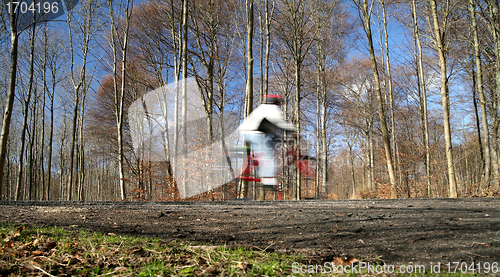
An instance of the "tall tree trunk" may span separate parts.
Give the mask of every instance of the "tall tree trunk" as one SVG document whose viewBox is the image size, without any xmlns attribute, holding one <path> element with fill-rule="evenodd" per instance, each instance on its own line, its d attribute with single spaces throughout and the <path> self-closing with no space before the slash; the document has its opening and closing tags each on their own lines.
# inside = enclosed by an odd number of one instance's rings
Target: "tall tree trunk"
<svg viewBox="0 0 500 277">
<path fill-rule="evenodd" d="M 40 168 L 40 177 L 42 180 L 42 187 L 40 196 L 41 200 L 46 200 L 46 194 L 47 188 L 46 190 L 45 167 L 45 158 L 44 154 L 45 150 L 45 116 L 46 98 L 48 93 L 47 76 L 47 60 L 48 56 L 47 49 L 47 43 L 44 43 L 44 55 L 42 67 L 43 72 L 42 73 L 42 82 L 43 86 L 42 93 L 43 100 L 42 98 L 41 117 L 41 125 L 42 131 L 40 145 L 41 143 L 40 160 L 41 165 Z M 47 25 L 44 25 L 44 38 L 47 42 Z"/>
<path fill-rule="evenodd" d="M 423 138 L 425 157 L 424 163 L 425 167 L 426 181 L 426 197 L 432 197 L 431 185 L 430 180 L 431 176 L 430 147 L 429 134 L 428 121 L 427 98 L 427 90 L 425 80 L 423 64 L 423 56 L 420 38 L 420 33 L 418 25 L 418 18 L 416 8 L 416 0 L 412 0 L 412 9 L 413 27 L 415 48 L 414 52 L 415 58 L 415 62 L 417 66 L 417 85 L 419 96 L 420 109 L 422 134 Z"/>
<path fill-rule="evenodd" d="M 124 160 L 124 139 L 123 135 L 124 105 L 125 93 L 126 85 L 127 63 L 128 42 L 129 36 L 130 19 L 132 12 L 133 4 L 133 0 L 127 0 L 125 5 L 125 28 L 123 31 L 123 41 L 120 45 L 121 55 L 121 79 L 120 88 L 118 88 L 117 79 L 118 79 L 117 72 L 117 53 L 115 41 L 115 37 L 119 37 L 115 29 L 113 6 L 113 1 L 109 0 L 111 24 L 111 36 L 113 51 L 113 72 L 114 80 L 115 102 L 115 110 L 117 126 L 118 151 L 119 173 L 119 179 L 120 195 L 122 200 L 126 199 L 125 175 Z"/>
<path fill-rule="evenodd" d="M 496 99 L 495 105 L 497 109 L 495 112 L 496 115 L 493 123 L 492 142 L 492 155 L 492 160 L 493 158 L 492 164 L 495 176 L 495 178 L 500 178 L 500 165 L 499 167 L 500 159 L 499 146 L 498 142 L 500 127 L 500 82 L 500 9 L 499 4 L 497 0 L 487 0 L 488 7 L 491 18 L 491 26 L 488 26 L 494 42 L 495 66 L 495 90 L 494 94 Z M 496 181 L 497 187 L 500 186 Z"/>
<path fill-rule="evenodd" d="M 356 193 L 356 181 L 355 174 L 354 161 L 353 146 L 351 142 L 349 142 L 347 143 L 349 150 L 349 161 L 351 172 L 351 193 L 352 193 L 350 198 L 354 198 Z"/>
<path fill-rule="evenodd" d="M 0 135 L 0 199 L 4 199 L 3 198 L 4 170 L 7 150 L 10 126 L 13 108 L 13 104 L 15 99 L 16 79 L 18 56 L 18 41 L 17 18 L 16 13 L 12 10 L 9 16 L 10 18 L 10 33 L 11 39 L 10 58 L 9 81 L 6 104 L 2 122 L 2 129 Z M 11 0 L 9 5 L 13 6 L 13 0 Z"/>
<path fill-rule="evenodd" d="M 269 7 L 269 1 L 271 0 L 265 0 L 266 4 L 265 5 L 265 41 L 266 45 L 265 58 L 264 69 L 265 67 L 264 74 L 264 90 L 263 94 L 266 95 L 268 94 L 269 78 L 269 70 L 270 50 L 270 45 L 271 41 L 270 32 L 270 28 L 272 16 L 274 10 L 274 6 L 273 4 L 273 8 L 270 12 Z"/>
<path fill-rule="evenodd" d="M 183 70 L 182 91 L 181 115 L 182 121 L 181 140 L 182 154 L 184 158 L 187 156 L 187 91 L 187 57 L 188 27 L 188 0 L 183 0 L 183 7 L 182 18 L 183 32 L 182 55 L 182 72 Z M 189 173 L 187 167 L 186 161 L 187 160 L 183 159 L 182 170 L 183 171 L 182 178 L 182 186 L 185 196 L 187 193 L 187 185 L 186 181 Z"/>
<path fill-rule="evenodd" d="M 390 111 L 391 133 L 391 147 L 393 156 L 392 157 L 392 161 L 400 166 L 401 166 L 400 154 L 398 156 L 398 146 L 396 136 L 395 112 L 392 73 L 390 58 L 389 49 L 389 44 L 388 42 L 389 38 L 388 34 L 386 8 L 385 0 L 382 0 L 383 21 L 384 31 L 384 53 L 387 71 L 387 81 L 389 93 L 389 107 Z M 410 189 L 407 185 L 407 191 L 409 199 L 410 197 Z M 395 171 L 395 165 L 393 164 L 393 168 Z"/>
<path fill-rule="evenodd" d="M 34 97 L 32 112 L 32 130 L 31 134 L 28 134 L 29 144 L 29 158 L 28 173 L 26 179 L 29 186 L 28 193 L 28 197 L 25 199 L 32 200 L 36 199 L 37 194 L 37 190 L 34 185 L 34 179 L 36 176 L 36 165 L 37 161 L 36 156 L 36 151 L 34 148 L 37 140 L 38 130 L 37 132 L 38 120 L 37 110 L 38 104 L 38 100 L 36 86 L 33 91 Z"/>
<path fill-rule="evenodd" d="M 246 49 L 247 67 L 246 90 L 245 113 L 245 117 L 249 115 L 253 110 L 253 61 L 254 63 L 253 56 L 253 42 L 254 6 L 253 0 L 246 0 L 247 20 L 247 28 Z"/>
<path fill-rule="evenodd" d="M 24 103 L 23 118 L 23 123 L 22 125 L 20 143 L 21 143 L 19 157 L 18 173 L 18 177 L 16 187 L 16 192 L 15 199 L 20 201 L 20 194 L 23 177 L 24 161 L 24 155 L 26 140 L 26 133 L 28 121 L 29 107 L 31 101 L 31 97 L 33 92 L 34 66 L 34 59 L 35 37 L 35 24 L 33 24 L 32 31 L 30 38 L 30 60 L 29 79 L 27 95 Z M 31 191 L 28 192 L 31 194 Z"/>
<path fill-rule="evenodd" d="M 479 97 L 481 113 L 481 121 L 483 128 L 484 133 L 483 140 L 483 146 L 484 168 L 483 178 L 481 184 L 481 188 L 487 188 L 490 184 L 491 170 L 490 137 L 486 104 L 487 101 L 484 92 L 482 72 L 481 52 L 480 48 L 477 24 L 476 19 L 476 14 L 475 10 L 476 8 L 474 0 L 469 0 L 469 8 L 471 15 L 471 26 L 473 33 L 474 54 L 475 66 L 475 74 L 476 86 L 475 91 L 477 91 Z M 478 130 L 479 134 L 482 131 Z"/>
<path fill-rule="evenodd" d="M 174 138 L 173 147 L 174 153 L 172 162 L 174 166 L 171 168 L 176 168 L 176 163 L 178 152 L 178 148 L 179 134 L 178 130 L 179 126 L 179 117 L 178 113 L 179 109 L 179 93 L 180 83 L 179 83 L 181 75 L 180 75 L 182 63 L 182 46 L 183 42 L 182 37 L 182 29 L 180 26 L 176 31 L 175 26 L 175 15 L 174 0 L 171 0 L 171 16 L 172 20 L 171 25 L 171 32 L 172 40 L 174 43 L 174 79 L 175 85 L 174 108 Z M 172 174 L 176 174 L 173 171 Z"/>
<path fill-rule="evenodd" d="M 75 89 L 75 96 L 73 114 L 72 126 L 71 137 L 70 156 L 69 159 L 69 180 L 67 186 L 67 200 L 70 201 L 72 200 L 72 194 L 74 179 L 74 166 L 75 160 L 74 162 L 76 139 L 77 125 L 78 111 L 80 92 L 80 88 L 76 88 L 78 89 Z"/>
<path fill-rule="evenodd" d="M 52 174 L 51 175 L 52 159 L 53 144 L 54 122 L 54 100 L 56 84 L 56 74 L 55 63 L 54 66 L 51 70 L 52 75 L 52 79 L 51 90 L 49 95 L 50 101 L 50 121 L 49 136 L 48 149 L 47 172 L 47 191 L 46 200 L 50 200 L 50 194 Z"/>
<path fill-rule="evenodd" d="M 446 60 L 445 51 L 445 47 L 443 39 L 445 31 L 442 32 L 437 13 L 437 7 L 436 0 L 429 0 L 430 4 L 433 22 L 433 28 L 435 35 L 436 50 L 439 58 L 439 62 L 441 77 L 441 87 L 440 91 L 441 95 L 441 100 L 443 111 L 443 120 L 445 144 L 445 150 L 447 162 L 448 176 L 448 189 L 449 197 L 453 198 L 457 198 L 457 186 L 454 165 L 452 144 L 451 135 L 450 119 L 449 96 L 449 92 Z M 450 5 L 448 0 L 446 5 Z M 443 26 L 444 31 L 447 26 Z"/>
<path fill-rule="evenodd" d="M 82 43 L 81 48 L 82 52 L 81 54 L 82 66 L 79 70 L 78 74 L 75 73 L 75 56 L 72 20 L 73 14 L 68 10 L 67 18 L 70 56 L 70 76 L 74 92 L 74 105 L 73 112 L 70 148 L 69 159 L 69 168 L 68 172 L 69 178 L 67 183 L 66 196 L 68 201 L 72 200 L 73 183 L 75 182 L 74 175 L 75 153 L 77 129 L 78 118 L 79 114 L 78 114 L 80 103 L 80 94 L 82 89 L 86 89 L 86 72 L 87 60 L 91 35 L 92 19 L 94 15 L 94 2 L 90 1 L 82 4 L 87 13 L 82 31 Z M 74 78 L 78 76 L 78 80 Z"/>
<path fill-rule="evenodd" d="M 386 162 L 388 171 L 389 178 L 391 185 L 391 198 L 397 198 L 396 187 L 396 179 L 394 171 L 394 165 L 392 157 L 391 142 L 386 120 L 385 116 L 384 101 L 380 84 L 379 75 L 375 53 L 373 44 L 372 31 L 371 33 L 370 11 L 368 5 L 367 0 L 363 0 L 361 8 L 361 12 L 363 16 L 364 26 L 368 41 L 369 50 L 372 69 L 374 80 L 374 84 L 378 102 L 378 111 L 381 124 L 382 137 L 385 153 Z"/>
<path fill-rule="evenodd" d="M 295 58 L 295 94 L 294 105 L 295 103 L 294 111 L 294 115 L 295 127 L 298 133 L 300 133 L 300 112 L 301 90 L 301 74 L 302 60 L 300 53 L 299 56 Z M 298 166 L 295 166 L 294 175 L 293 200 L 301 200 L 301 184 L 300 171 Z M 298 159 L 300 154 L 300 136 L 298 136 L 294 143 L 294 146 L 296 151 L 296 155 L 295 159 Z"/>
<path fill-rule="evenodd" d="M 387 71 L 387 81 L 389 93 L 389 106 L 390 110 L 391 132 L 391 138 L 393 154 L 393 160 L 397 159 L 397 148 L 395 128 L 395 112 L 394 105 L 393 86 L 391 65 L 390 61 L 389 48 L 389 44 L 388 42 L 389 38 L 388 34 L 386 8 L 385 0 L 381 0 L 382 4 L 383 17 L 384 35 L 384 49 L 385 49 L 384 53 Z"/>
<path fill-rule="evenodd" d="M 77 177 L 78 187 L 78 200 L 81 201 L 87 200 L 84 195 L 85 175 L 85 155 L 84 132 L 85 107 L 86 93 L 87 89 L 85 88 L 83 92 L 82 98 L 82 102 L 80 110 L 80 116 L 78 126 L 79 130 L 78 131 L 79 135 L 78 140 L 78 157 L 77 155 L 78 163 L 78 173 Z"/>
<path fill-rule="evenodd" d="M 326 82 L 325 57 L 321 43 L 322 42 L 318 42 L 318 67 L 317 110 L 318 148 L 318 152 L 317 169 L 316 176 L 317 174 L 318 198 L 320 194 L 326 195 L 327 167 L 327 153 L 326 130 Z M 318 20 L 318 29 L 320 23 Z"/>
<path fill-rule="evenodd" d="M 246 65 L 247 67 L 246 72 L 247 76 L 246 80 L 245 103 L 245 108 L 244 113 L 245 119 L 253 110 L 253 47 L 253 43 L 254 5 L 253 0 L 245 0 L 246 10 L 247 23 L 246 52 Z M 245 198 L 248 193 L 248 181 L 243 180 L 239 182 L 241 187 L 240 192 L 240 198 Z M 261 187 L 259 200 L 264 200 L 265 196 L 265 191 Z"/>
</svg>

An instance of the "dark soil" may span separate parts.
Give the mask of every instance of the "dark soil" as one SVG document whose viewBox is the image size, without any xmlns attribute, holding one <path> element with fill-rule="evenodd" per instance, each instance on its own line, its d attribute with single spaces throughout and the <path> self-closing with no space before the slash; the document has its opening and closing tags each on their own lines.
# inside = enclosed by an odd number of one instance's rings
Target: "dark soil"
<svg viewBox="0 0 500 277">
<path fill-rule="evenodd" d="M 56 226 L 73 229 L 81 229 L 109 233 L 156 237 L 168 240 L 178 240 L 219 245 L 241 246 L 278 252 L 303 254 L 312 262 L 330 261 L 337 257 L 352 257 L 369 261 L 395 265 L 402 264 L 430 264 L 454 262 L 500 262 L 500 198 L 469 198 L 465 199 L 430 199 L 378 200 L 263 202 L 252 201 L 238 202 L 85 202 L 0 202 L 0 223 L 11 223 L 42 226 Z"/>
</svg>

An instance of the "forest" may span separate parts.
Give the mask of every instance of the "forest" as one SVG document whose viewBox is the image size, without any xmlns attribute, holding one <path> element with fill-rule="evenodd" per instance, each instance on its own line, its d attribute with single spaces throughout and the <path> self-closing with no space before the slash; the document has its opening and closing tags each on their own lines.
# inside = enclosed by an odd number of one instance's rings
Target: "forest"
<svg viewBox="0 0 500 277">
<path fill-rule="evenodd" d="M 283 159 L 282 182 L 285 199 L 429 198 L 500 196 L 500 13 L 498 0 L 134 0 L 40 1 L 56 7 L 57 16 L 42 16 L 27 9 L 10 9 L 17 1 L 5 0 L 0 10 L 0 105 L 3 109 L 0 139 L 0 200 L 137 201 L 230 200 L 249 189 L 254 196 L 260 193 L 247 184 L 233 179 L 203 193 L 185 198 L 179 192 L 181 182 L 172 171 L 178 150 L 215 144 L 224 136 L 221 118 L 231 118 L 236 126 L 261 103 L 264 95 L 276 94 L 284 97 L 283 113 L 286 119 L 294 124 L 302 135 L 296 145 L 303 154 L 314 158 L 309 161 L 316 172 L 313 177 L 303 177 L 294 164 Z M 174 122 L 164 122 L 175 130 L 166 135 L 163 160 L 148 160 L 135 151 L 129 109 L 148 92 L 176 83 L 175 106 Z M 186 136 L 188 105 L 195 99 L 186 95 L 186 80 L 194 81 L 203 112 L 199 134 Z M 40 0 L 20 0 L 29 4 Z"/>
</svg>

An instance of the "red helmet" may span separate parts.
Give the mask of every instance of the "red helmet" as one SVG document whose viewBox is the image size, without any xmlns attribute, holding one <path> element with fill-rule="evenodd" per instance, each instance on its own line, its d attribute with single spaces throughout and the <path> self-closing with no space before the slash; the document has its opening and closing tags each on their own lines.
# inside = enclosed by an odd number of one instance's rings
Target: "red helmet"
<svg viewBox="0 0 500 277">
<path fill-rule="evenodd" d="M 272 104 L 281 105 L 283 101 L 283 97 L 279 95 L 265 95 L 263 99 L 263 103 L 266 104 Z"/>
</svg>

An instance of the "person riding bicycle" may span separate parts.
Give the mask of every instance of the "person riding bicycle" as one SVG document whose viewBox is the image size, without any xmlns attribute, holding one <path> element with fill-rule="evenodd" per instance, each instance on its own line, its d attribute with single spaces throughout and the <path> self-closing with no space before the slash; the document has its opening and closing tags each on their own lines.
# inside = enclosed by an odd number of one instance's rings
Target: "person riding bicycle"
<svg viewBox="0 0 500 277">
<path fill-rule="evenodd" d="M 275 171 L 275 159 L 274 155 L 275 145 L 275 138 L 280 135 L 283 131 L 296 132 L 295 128 L 292 123 L 285 122 L 280 107 L 283 101 L 282 97 L 278 95 L 265 95 L 262 103 L 254 111 L 250 113 L 240 126 L 239 131 L 243 134 L 244 138 L 245 144 L 251 146 L 258 161 L 258 175 L 261 180 L 261 184 L 265 186 L 274 186 L 278 184 Z"/>
</svg>

